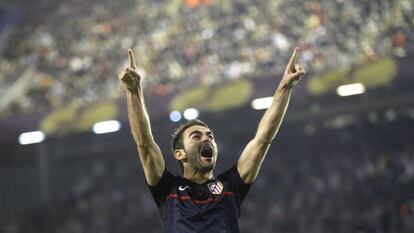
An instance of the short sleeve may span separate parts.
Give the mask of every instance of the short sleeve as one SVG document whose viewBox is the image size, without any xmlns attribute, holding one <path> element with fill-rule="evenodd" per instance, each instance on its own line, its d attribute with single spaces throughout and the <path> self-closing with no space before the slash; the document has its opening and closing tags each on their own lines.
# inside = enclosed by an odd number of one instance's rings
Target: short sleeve
<svg viewBox="0 0 414 233">
<path fill-rule="evenodd" d="M 152 196 L 158 208 L 161 205 L 162 201 L 166 198 L 170 191 L 171 187 L 172 184 L 175 178 L 175 176 L 166 169 L 165 169 L 159 182 L 154 186 L 152 186 L 147 183 L 148 186 Z"/>
<path fill-rule="evenodd" d="M 229 184 L 229 188 L 234 192 L 238 200 L 238 204 L 240 205 L 244 199 L 248 192 L 251 185 L 252 184 L 247 184 L 243 182 L 239 174 L 237 169 L 237 165 L 234 165 L 234 166 L 222 174 L 218 176 L 218 179 L 223 181 L 224 182 Z"/>
</svg>

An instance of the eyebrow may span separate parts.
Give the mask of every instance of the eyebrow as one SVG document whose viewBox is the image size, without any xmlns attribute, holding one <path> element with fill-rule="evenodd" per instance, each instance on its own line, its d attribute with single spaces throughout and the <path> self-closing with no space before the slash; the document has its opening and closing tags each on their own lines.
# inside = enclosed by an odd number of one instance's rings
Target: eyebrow
<svg viewBox="0 0 414 233">
<path fill-rule="evenodd" d="M 189 134 L 189 138 L 190 137 L 194 134 L 202 134 L 202 132 L 198 130 L 196 130 L 192 132 Z M 214 135 L 211 131 L 207 131 L 206 134 L 209 135 L 213 135 L 214 137 Z"/>
</svg>

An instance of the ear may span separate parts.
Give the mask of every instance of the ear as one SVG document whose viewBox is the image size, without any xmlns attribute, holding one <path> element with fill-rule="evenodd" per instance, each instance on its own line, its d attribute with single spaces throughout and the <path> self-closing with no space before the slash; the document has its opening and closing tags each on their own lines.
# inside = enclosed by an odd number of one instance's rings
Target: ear
<svg viewBox="0 0 414 233">
<path fill-rule="evenodd" d="M 183 160 L 187 158 L 186 154 L 184 149 L 176 149 L 174 152 L 174 157 L 178 160 Z"/>
</svg>

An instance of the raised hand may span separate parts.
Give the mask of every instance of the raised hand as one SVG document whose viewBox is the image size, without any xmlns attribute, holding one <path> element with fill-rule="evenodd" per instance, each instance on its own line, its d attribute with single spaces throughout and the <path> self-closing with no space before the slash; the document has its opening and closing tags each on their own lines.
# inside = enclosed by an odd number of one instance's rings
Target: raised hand
<svg viewBox="0 0 414 233">
<path fill-rule="evenodd" d="M 130 49 L 128 49 L 129 65 L 126 69 L 119 74 L 119 80 L 126 86 L 127 90 L 133 93 L 137 93 L 138 89 L 138 87 L 140 84 L 141 76 L 137 73 L 133 51 Z"/>
<path fill-rule="evenodd" d="M 284 75 L 282 80 L 288 88 L 290 88 L 294 87 L 297 83 L 297 82 L 301 80 L 302 75 L 304 75 L 305 71 L 301 65 L 296 64 L 296 61 L 299 53 L 299 49 L 300 48 L 296 47 L 289 61 L 285 70 Z"/>
</svg>

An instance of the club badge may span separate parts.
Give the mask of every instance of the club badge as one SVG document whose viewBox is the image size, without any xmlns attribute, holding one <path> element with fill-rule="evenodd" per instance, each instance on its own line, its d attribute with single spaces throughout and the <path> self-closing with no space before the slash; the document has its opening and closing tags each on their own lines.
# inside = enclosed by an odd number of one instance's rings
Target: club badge
<svg viewBox="0 0 414 233">
<path fill-rule="evenodd" d="M 217 181 L 207 184 L 208 187 L 211 193 L 217 195 L 221 194 L 223 190 L 223 185 L 218 179 Z"/>
</svg>

